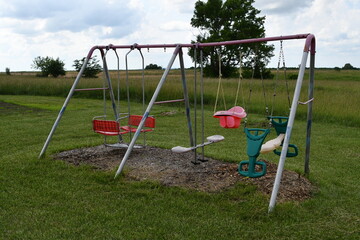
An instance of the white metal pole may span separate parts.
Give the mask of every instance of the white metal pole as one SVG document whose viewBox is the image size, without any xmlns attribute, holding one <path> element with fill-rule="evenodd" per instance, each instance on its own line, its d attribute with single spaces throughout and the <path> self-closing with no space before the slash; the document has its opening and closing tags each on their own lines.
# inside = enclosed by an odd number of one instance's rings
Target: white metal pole
<svg viewBox="0 0 360 240">
<path fill-rule="evenodd" d="M 177 46 L 170 60 L 166 69 L 163 74 L 151 99 L 140 122 L 136 132 L 135 133 L 120 164 L 114 178 L 116 178 L 121 172 L 133 148 L 137 139 L 140 134 L 146 120 L 162 87 L 168 75 L 175 60 L 175 59 L 179 52 L 181 48 L 180 46 Z"/>
<path fill-rule="evenodd" d="M 291 136 L 291 133 L 295 118 L 298 102 L 304 75 L 308 56 L 308 52 L 304 51 L 300 67 L 296 85 L 293 99 L 287 127 L 283 145 L 278 166 L 270 201 L 269 205 L 268 212 L 270 212 L 274 209 L 279 188 L 286 157 Z"/>
<path fill-rule="evenodd" d="M 308 102 L 307 119 L 307 128 L 306 145 L 305 156 L 304 167 L 304 171 L 305 175 L 309 175 L 310 171 L 309 165 L 310 157 L 311 134 L 312 121 L 312 117 L 313 101 Z M 308 96 L 308 100 L 313 99 L 314 91 L 314 82 L 315 62 L 315 54 L 311 54 L 310 57 L 310 70 L 309 83 Z"/>
<path fill-rule="evenodd" d="M 47 148 L 56 129 L 62 117 L 63 113 L 64 113 L 69 102 L 82 75 L 84 71 L 91 56 L 88 55 L 85 59 L 81 69 L 80 70 L 75 80 L 61 109 L 56 119 L 48 136 L 39 155 L 39 158 L 41 158 L 44 154 Z"/>
</svg>

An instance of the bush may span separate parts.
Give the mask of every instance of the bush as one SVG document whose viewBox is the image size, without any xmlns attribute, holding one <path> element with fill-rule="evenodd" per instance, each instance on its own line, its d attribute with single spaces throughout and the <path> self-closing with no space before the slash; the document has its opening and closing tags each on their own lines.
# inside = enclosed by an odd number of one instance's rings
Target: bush
<svg viewBox="0 0 360 240">
<path fill-rule="evenodd" d="M 83 77 L 88 78 L 96 78 L 98 73 L 102 72 L 102 68 L 100 64 L 99 65 L 99 60 L 96 59 L 96 57 L 92 57 L 94 58 L 90 58 L 85 69 L 83 73 Z M 74 66 L 76 70 L 78 73 L 81 69 L 84 63 L 85 59 L 85 57 L 80 60 L 74 60 L 73 68 Z"/>
<path fill-rule="evenodd" d="M 350 64 L 351 63 L 346 63 L 343 67 L 342 69 L 346 70 L 350 70 L 357 69 Z"/>
<path fill-rule="evenodd" d="M 61 75 L 65 75 L 65 71 L 64 67 L 65 63 L 58 58 L 56 59 L 51 58 L 53 57 L 43 57 L 37 56 L 33 61 L 32 68 L 37 69 L 41 71 L 41 75 L 39 76 L 45 77 L 49 77 L 47 76 L 51 75 L 56 78 L 57 77 Z"/>
<path fill-rule="evenodd" d="M 295 73 L 291 73 L 287 75 L 288 79 L 293 80 L 297 80 L 298 76 L 299 75 Z"/>
<path fill-rule="evenodd" d="M 162 67 L 157 65 L 158 64 L 150 64 L 148 65 L 144 68 L 148 70 L 153 69 L 162 69 Z"/>
</svg>

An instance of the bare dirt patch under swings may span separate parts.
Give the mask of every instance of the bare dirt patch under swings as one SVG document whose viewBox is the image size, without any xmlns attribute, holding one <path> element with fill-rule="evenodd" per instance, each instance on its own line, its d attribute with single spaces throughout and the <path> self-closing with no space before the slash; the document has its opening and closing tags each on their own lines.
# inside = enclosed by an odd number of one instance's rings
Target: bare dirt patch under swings
<svg viewBox="0 0 360 240">
<path fill-rule="evenodd" d="M 170 150 L 147 146 L 141 149 L 133 149 L 126 164 L 126 177 L 135 180 L 150 180 L 157 181 L 166 186 L 179 186 L 200 191 L 213 192 L 221 191 L 229 188 L 238 182 L 242 182 L 250 184 L 255 184 L 262 193 L 270 196 L 277 170 L 277 165 L 266 161 L 267 167 L 267 174 L 258 178 L 250 178 L 242 176 L 238 173 L 238 164 L 225 162 L 209 158 L 206 158 L 207 162 L 201 162 L 197 166 L 191 162 L 194 158 L 193 152 L 182 154 L 174 153 Z M 54 156 L 55 159 L 62 160 L 75 165 L 86 164 L 90 165 L 99 170 L 112 170 L 117 168 L 127 149 L 117 149 L 101 146 L 76 149 L 59 153 Z M 304 177 L 297 173 L 292 171 L 284 170 L 278 196 L 278 202 L 291 201 L 300 201 L 310 197 L 312 189 L 311 183 Z"/>
</svg>

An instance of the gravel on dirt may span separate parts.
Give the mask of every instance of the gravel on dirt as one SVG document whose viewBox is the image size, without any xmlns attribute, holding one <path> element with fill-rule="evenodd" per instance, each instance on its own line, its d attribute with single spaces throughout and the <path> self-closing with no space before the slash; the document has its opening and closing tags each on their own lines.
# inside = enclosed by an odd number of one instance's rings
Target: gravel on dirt
<svg viewBox="0 0 360 240">
<path fill-rule="evenodd" d="M 125 177 L 130 179 L 139 181 L 146 180 L 156 181 L 166 186 L 177 186 L 207 192 L 217 192 L 225 190 L 232 187 L 238 182 L 256 185 L 259 191 L 269 196 L 271 194 L 277 169 L 277 165 L 263 160 L 267 165 L 267 172 L 264 176 L 256 178 L 252 178 L 241 176 L 238 172 L 238 164 L 234 163 L 230 163 L 209 158 L 205 158 L 206 162 L 198 161 L 199 165 L 191 163 L 195 158 L 194 153 L 190 152 L 181 154 L 175 153 L 168 149 L 164 149 L 147 146 L 140 149 L 133 149 L 125 166 L 127 170 Z M 90 165 L 99 170 L 109 171 L 117 168 L 126 151 L 126 148 L 112 148 L 101 145 L 100 146 L 76 149 L 62 152 L 55 155 L 53 159 L 62 160 L 75 165 L 85 164 Z M 282 176 L 281 184 L 277 199 L 278 202 L 291 201 L 301 201 L 310 198 L 312 193 L 313 187 L 309 180 L 297 173 L 289 170 L 284 170 Z"/>
</svg>

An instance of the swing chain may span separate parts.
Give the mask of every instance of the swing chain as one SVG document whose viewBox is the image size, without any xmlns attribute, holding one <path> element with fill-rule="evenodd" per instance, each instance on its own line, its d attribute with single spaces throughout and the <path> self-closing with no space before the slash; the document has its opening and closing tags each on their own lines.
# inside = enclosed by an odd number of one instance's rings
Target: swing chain
<svg viewBox="0 0 360 240">
<path fill-rule="evenodd" d="M 269 108 L 267 102 L 265 87 L 265 85 L 263 75 L 263 69 L 261 65 L 261 64 L 259 64 L 259 68 L 260 76 L 262 84 L 263 92 L 265 107 L 265 111 L 266 117 L 269 116 Z M 258 62 L 260 63 L 260 61 Z"/>
<path fill-rule="evenodd" d="M 276 75 L 274 85 L 273 101 L 272 102 L 271 116 L 272 116 L 274 111 L 275 99 L 277 95 L 276 93 L 276 89 L 279 81 L 279 74 L 281 67 L 283 70 L 285 83 L 286 87 L 288 104 L 289 112 L 291 109 L 291 101 L 290 96 L 289 85 L 287 75 L 287 71 L 285 61 L 283 46 L 283 40 L 280 41 L 280 46 L 278 62 L 277 64 Z"/>
<path fill-rule="evenodd" d="M 291 111 L 291 101 L 290 96 L 289 85 L 287 75 L 287 70 L 285 62 L 285 58 L 283 48 L 283 42 L 281 39 L 281 51 L 283 63 L 284 75 L 284 77 L 286 85 L 287 95 L 289 111 Z"/>
<path fill-rule="evenodd" d="M 225 96 L 224 91 L 222 84 L 222 80 L 221 63 L 221 54 L 220 50 L 217 51 L 218 55 L 219 71 L 219 76 L 217 92 L 215 101 L 214 112 L 215 113 L 217 108 L 218 100 L 220 94 L 220 90 L 222 95 L 224 108 L 227 109 L 226 106 Z"/>
<path fill-rule="evenodd" d="M 239 67 L 238 72 L 239 74 L 238 83 L 236 95 L 234 106 L 237 106 L 238 96 L 241 88 L 242 96 L 242 103 L 245 108 L 244 96 L 243 93 L 242 82 L 243 78 L 242 71 L 242 53 L 240 48 L 239 53 Z"/>
</svg>

